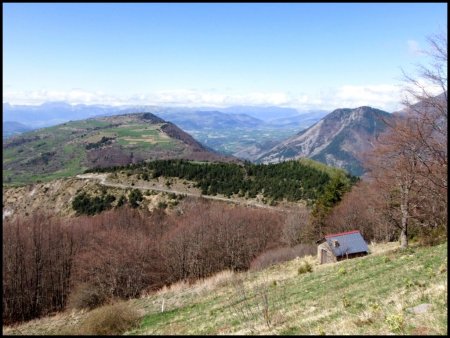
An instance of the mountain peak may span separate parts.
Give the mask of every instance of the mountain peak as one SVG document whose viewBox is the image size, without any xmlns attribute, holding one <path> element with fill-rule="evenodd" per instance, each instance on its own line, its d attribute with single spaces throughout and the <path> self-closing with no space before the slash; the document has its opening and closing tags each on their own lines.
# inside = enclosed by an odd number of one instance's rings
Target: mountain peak
<svg viewBox="0 0 450 338">
<path fill-rule="evenodd" d="M 258 157 L 258 161 L 264 163 L 274 163 L 282 161 L 304 157 L 310 158 L 329 165 L 345 169 L 354 175 L 361 175 L 363 171 L 361 159 L 361 154 L 371 148 L 374 140 L 385 128 L 385 124 L 384 119 L 389 119 L 392 115 L 384 111 L 367 106 L 362 106 L 357 108 L 343 108 L 337 109 L 327 115 L 314 125 L 283 141 L 268 151 L 262 154 Z"/>
</svg>

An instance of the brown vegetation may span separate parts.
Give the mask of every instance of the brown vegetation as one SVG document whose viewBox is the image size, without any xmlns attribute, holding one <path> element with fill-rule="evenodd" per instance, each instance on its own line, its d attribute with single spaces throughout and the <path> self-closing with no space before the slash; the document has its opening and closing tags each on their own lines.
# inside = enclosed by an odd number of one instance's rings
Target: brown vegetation
<svg viewBox="0 0 450 338">
<path fill-rule="evenodd" d="M 285 247 L 273 249 L 265 252 L 260 255 L 254 259 L 251 263 L 250 268 L 253 270 L 261 270 L 275 264 L 306 256 L 311 255 L 315 255 L 317 251 L 316 246 L 311 244 L 299 244 L 293 247 Z"/>
<path fill-rule="evenodd" d="M 226 269 L 237 270 L 248 269 L 252 260 L 264 251 L 279 245 L 283 218 L 271 211 L 250 209 L 201 200 L 184 202 L 183 214 L 166 215 L 162 210 L 151 214 L 126 207 L 108 211 L 93 217 L 84 216 L 63 221 L 45 214 L 35 214 L 29 218 L 16 218 L 14 222 L 6 221 L 3 227 L 3 319 L 7 323 L 27 320 L 65 308 L 70 294 L 69 306 L 73 308 L 92 308 L 101 304 L 107 299 L 124 299 L 137 297 L 143 292 L 160 289 L 164 285 L 181 280 L 193 280 L 209 276 Z"/>
<path fill-rule="evenodd" d="M 84 335 L 119 335 L 135 327 L 138 323 L 141 316 L 139 314 L 137 310 L 124 302 L 121 302 L 110 305 L 106 305 L 91 312 L 87 318 L 82 322 L 78 333 Z"/>
<path fill-rule="evenodd" d="M 73 262 L 80 242 L 73 231 L 62 224 L 60 220 L 41 214 L 35 214 L 27 220 L 17 220 L 13 223 L 5 222 L 3 226 L 3 318 L 5 322 L 29 320 L 41 314 L 45 314 L 51 311 L 59 310 L 63 308 L 69 293 L 73 269 Z"/>
</svg>

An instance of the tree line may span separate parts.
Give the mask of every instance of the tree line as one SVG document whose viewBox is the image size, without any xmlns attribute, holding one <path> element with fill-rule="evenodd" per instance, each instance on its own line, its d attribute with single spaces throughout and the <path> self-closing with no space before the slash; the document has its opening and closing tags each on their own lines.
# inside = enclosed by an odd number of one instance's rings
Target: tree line
<svg viewBox="0 0 450 338">
<path fill-rule="evenodd" d="M 305 200 L 312 203 L 324 193 L 327 186 L 331 181 L 331 177 L 329 173 L 322 171 L 298 161 L 290 161 L 274 164 L 252 164 L 247 162 L 243 165 L 232 163 L 224 163 L 206 162 L 202 163 L 176 159 L 170 160 L 158 160 L 144 163 L 113 167 L 97 168 L 86 170 L 86 172 L 111 172 L 124 171 L 132 174 L 136 174 L 142 179 L 147 180 L 151 178 L 166 177 L 174 177 L 195 182 L 195 186 L 199 188 L 204 195 L 211 195 L 222 194 L 228 197 L 235 195 L 241 197 L 254 198 L 261 193 L 266 199 L 275 202 L 285 199 L 289 201 Z M 351 185 L 358 181 L 358 177 L 345 173 L 338 176 L 342 184 Z"/>
</svg>

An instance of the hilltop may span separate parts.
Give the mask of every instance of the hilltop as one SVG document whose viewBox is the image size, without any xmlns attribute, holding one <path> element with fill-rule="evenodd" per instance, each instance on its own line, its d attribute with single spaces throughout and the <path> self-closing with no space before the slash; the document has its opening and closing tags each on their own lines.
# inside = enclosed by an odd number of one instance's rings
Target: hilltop
<svg viewBox="0 0 450 338">
<path fill-rule="evenodd" d="M 55 126 L 32 131 L 11 138 L 3 142 L 3 183 L 8 185 L 33 183 L 71 176 L 81 173 L 88 168 L 130 164 L 152 159 L 179 158 L 195 160 L 235 161 L 235 159 L 223 156 L 202 145 L 189 135 L 172 123 L 164 120 L 150 113 L 137 113 L 87 119 L 78 121 L 72 121 Z"/>
</svg>

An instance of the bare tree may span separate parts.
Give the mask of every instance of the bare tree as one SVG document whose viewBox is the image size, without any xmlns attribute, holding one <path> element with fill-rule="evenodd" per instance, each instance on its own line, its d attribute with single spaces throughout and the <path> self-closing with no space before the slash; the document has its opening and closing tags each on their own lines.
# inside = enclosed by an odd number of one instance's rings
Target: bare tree
<svg viewBox="0 0 450 338">
<path fill-rule="evenodd" d="M 392 216 L 393 208 L 387 208 L 388 196 L 384 195 L 385 191 L 377 187 L 376 182 L 365 179 L 353 186 L 351 191 L 344 196 L 342 201 L 336 206 L 328 216 L 326 221 L 328 231 L 334 233 L 342 232 L 356 229 L 360 230 L 363 236 L 366 240 L 385 241 L 389 241 L 393 240 L 395 233 L 394 219 Z"/>
<path fill-rule="evenodd" d="M 306 207 L 301 206 L 298 210 L 289 214 L 287 216 L 283 226 L 282 233 L 282 237 L 281 239 L 283 243 L 291 247 L 300 244 L 302 231 L 304 231 L 308 224 L 309 220 L 309 212 Z"/>
<path fill-rule="evenodd" d="M 404 75 L 406 83 L 405 90 L 406 95 L 403 102 L 405 109 L 399 113 L 392 123 L 388 123 L 388 131 L 381 136 L 368 164 L 368 168 L 379 189 L 383 190 L 385 195 L 385 208 L 389 210 L 395 223 L 401 230 L 400 238 L 402 247 L 408 246 L 408 228 L 411 222 L 419 223 L 423 227 L 446 227 L 447 219 L 447 105 L 447 38 L 445 34 L 429 37 L 430 50 L 426 53 L 431 57 L 432 61 L 430 65 L 419 67 L 417 76 Z M 442 91 L 437 96 L 436 90 Z"/>
<path fill-rule="evenodd" d="M 403 102 L 405 106 L 410 126 L 413 132 L 414 141 L 420 144 L 422 150 L 417 159 L 421 164 L 421 170 L 419 174 L 422 179 L 424 192 L 441 204 L 430 207 L 435 210 L 430 216 L 439 216 L 429 219 L 434 222 L 433 226 L 447 225 L 447 217 L 448 161 L 448 123 L 447 108 L 448 104 L 447 83 L 447 64 L 448 60 L 447 47 L 447 33 L 439 33 L 428 38 L 430 49 L 424 52 L 431 57 L 432 62 L 429 66 L 419 65 L 418 70 L 418 76 L 414 77 L 404 74 L 406 84 L 405 89 L 406 95 Z M 438 90 L 439 95 L 435 95 Z"/>
<path fill-rule="evenodd" d="M 395 132 L 398 130 L 407 131 L 408 127 L 404 125 L 405 121 L 399 121 L 392 130 L 381 136 L 375 149 L 372 158 L 368 163 L 371 177 L 375 180 L 376 185 L 379 189 L 388 193 L 386 201 L 385 208 L 390 209 L 400 210 L 400 221 L 394 224 L 401 230 L 400 239 L 402 247 L 408 247 L 408 229 L 413 211 L 420 201 L 420 187 L 418 174 L 420 165 L 417 159 L 419 150 L 414 143 L 408 147 L 409 139 L 409 135 Z"/>
</svg>

